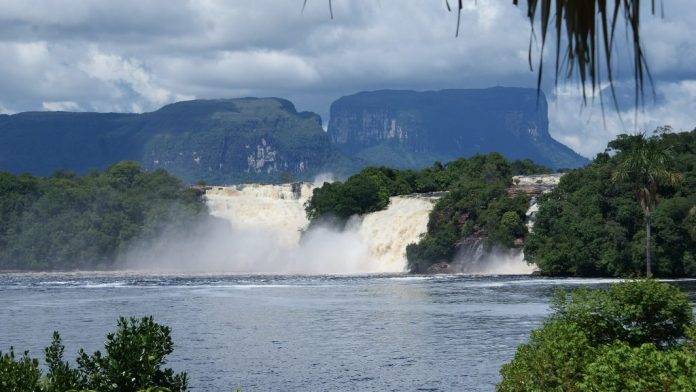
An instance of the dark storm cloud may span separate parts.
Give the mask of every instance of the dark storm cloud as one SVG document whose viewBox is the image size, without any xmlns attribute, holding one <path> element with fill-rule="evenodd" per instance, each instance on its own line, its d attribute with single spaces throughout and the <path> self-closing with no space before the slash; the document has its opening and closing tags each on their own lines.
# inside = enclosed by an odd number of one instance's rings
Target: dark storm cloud
<svg viewBox="0 0 696 392">
<path fill-rule="evenodd" d="M 328 107 L 335 98 L 361 90 L 388 88 L 425 89 L 486 87 L 496 85 L 535 87 L 535 74 L 528 69 L 529 27 L 522 11 L 506 1 L 485 0 L 465 2 L 459 39 L 454 38 L 456 14 L 447 12 L 443 2 L 410 0 L 391 2 L 375 0 L 333 2 L 335 19 L 331 20 L 325 0 L 310 0 L 303 14 L 301 1 L 250 0 L 230 2 L 207 0 L 171 1 L 69 1 L 0 1 L 0 111 L 55 110 L 148 111 L 181 99 L 248 96 L 280 96 L 293 100 L 300 110 L 314 110 L 327 120 Z M 691 0 L 666 1 L 666 18 L 645 16 L 644 31 L 648 56 L 657 84 L 659 101 L 648 104 L 637 125 L 644 128 L 669 123 L 679 129 L 696 126 L 695 89 L 696 38 L 691 34 L 689 24 L 696 16 Z M 609 114 L 606 128 L 596 106 L 580 109 L 577 87 L 563 85 L 554 93 L 552 80 L 548 76 L 543 84 L 550 101 L 551 134 L 587 156 L 602 150 L 608 139 L 634 125 L 622 124 Z M 630 67 L 624 66 L 618 71 L 620 86 L 630 85 Z M 633 119 L 631 108 L 625 107 L 625 117 Z"/>
</svg>

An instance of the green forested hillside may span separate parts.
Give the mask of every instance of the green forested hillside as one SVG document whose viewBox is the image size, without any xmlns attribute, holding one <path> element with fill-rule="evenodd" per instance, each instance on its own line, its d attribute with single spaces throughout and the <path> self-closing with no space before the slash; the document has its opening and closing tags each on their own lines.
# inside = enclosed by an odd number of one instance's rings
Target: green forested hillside
<svg viewBox="0 0 696 392">
<path fill-rule="evenodd" d="M 427 233 L 418 244 L 412 244 L 407 247 L 408 268 L 413 272 L 424 272 L 431 264 L 442 261 L 449 261 L 456 251 L 458 243 L 467 237 L 474 236 L 484 239 L 489 247 L 495 245 L 511 247 L 515 239 L 524 237 L 527 231 L 524 221 L 529 201 L 526 196 L 510 196 L 506 190 L 512 183 L 512 175 L 549 173 L 549 169 L 535 164 L 529 160 L 509 161 L 496 152 L 486 155 L 477 155 L 468 159 L 463 158 L 446 164 L 436 163 L 431 167 L 418 171 L 368 167 L 344 182 L 327 183 L 316 190 L 307 205 L 307 214 L 312 222 L 325 221 L 341 224 L 351 216 L 365 214 L 387 208 L 390 196 L 403 195 L 412 193 L 447 192 L 436 204 L 430 216 Z"/>
<path fill-rule="evenodd" d="M 537 264 L 545 274 L 557 275 L 596 276 L 621 276 L 645 273 L 645 217 L 637 199 L 637 188 L 630 178 L 619 181 L 611 180 L 623 156 L 631 150 L 633 136 L 624 135 L 609 144 L 609 150 L 597 156 L 588 167 L 570 172 L 562 178 L 558 188 L 542 198 L 534 229 L 525 247 L 525 254 L 529 260 Z M 653 215 L 652 235 L 653 273 L 658 276 L 696 276 L 696 130 L 688 133 L 661 133 L 653 136 L 672 157 L 671 170 L 682 174 L 683 180 L 677 186 L 660 186 L 657 208 Z"/>
<path fill-rule="evenodd" d="M 511 162 L 496 153 L 483 156 L 476 156 L 470 159 L 454 161 L 450 170 L 455 174 L 455 178 L 448 187 L 449 192 L 438 201 L 430 215 L 427 234 L 418 243 L 409 245 L 406 250 L 409 270 L 413 272 L 425 272 L 431 264 L 444 261 L 449 263 L 455 254 L 459 244 L 469 238 L 483 240 L 487 250 L 494 247 L 511 248 L 515 240 L 526 237 L 525 214 L 529 206 L 529 199 L 523 195 L 512 196 L 506 191 L 512 184 L 512 175 L 548 173 L 548 169 L 531 163 L 516 161 Z"/>
<path fill-rule="evenodd" d="M 185 227 L 193 222 L 195 217 L 206 212 L 206 207 L 194 189 L 184 187 L 181 181 L 162 170 L 146 172 L 135 162 L 125 161 L 114 165 L 102 172 L 92 172 L 82 177 L 60 171 L 49 177 L 36 177 L 29 175 L 16 176 L 7 172 L 0 172 L 0 269 L 43 269 L 107 268 L 111 266 L 118 254 L 127 250 L 133 242 L 154 237 L 170 224 Z"/>
</svg>

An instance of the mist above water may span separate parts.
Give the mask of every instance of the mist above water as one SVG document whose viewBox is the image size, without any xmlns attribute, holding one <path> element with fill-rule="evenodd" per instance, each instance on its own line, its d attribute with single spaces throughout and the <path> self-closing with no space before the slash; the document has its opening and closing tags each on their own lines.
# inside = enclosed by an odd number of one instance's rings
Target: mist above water
<svg viewBox="0 0 696 392">
<path fill-rule="evenodd" d="M 538 268 L 533 264 L 527 264 L 524 258 L 524 254 L 522 249 L 494 249 L 490 251 L 484 251 L 484 246 L 482 242 L 476 244 L 473 250 L 469 248 L 460 249 L 453 261 L 451 266 L 454 272 L 473 275 L 528 275 L 533 273 Z"/>
</svg>

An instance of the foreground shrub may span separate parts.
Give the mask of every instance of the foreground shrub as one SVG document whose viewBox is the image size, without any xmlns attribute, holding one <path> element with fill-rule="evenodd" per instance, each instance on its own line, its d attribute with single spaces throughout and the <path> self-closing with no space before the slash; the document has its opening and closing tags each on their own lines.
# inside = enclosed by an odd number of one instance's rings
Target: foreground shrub
<svg viewBox="0 0 696 392">
<path fill-rule="evenodd" d="M 694 322 L 691 306 L 685 294 L 673 286 L 653 280 L 639 280 L 615 284 L 605 290 L 578 289 L 570 295 L 560 292 L 552 301 L 553 314 L 545 321 L 541 328 L 531 333 L 530 342 L 519 347 L 513 360 L 501 368 L 502 382 L 496 387 L 499 391 L 696 391 L 696 354 L 694 339 Z"/>
<path fill-rule="evenodd" d="M 29 357 L 26 351 L 21 358 L 17 359 L 15 357 L 14 349 L 11 347 L 9 353 L 3 354 L 0 350 L 0 391 L 7 392 L 27 392 L 40 391 L 39 384 L 41 373 L 38 367 L 38 361 Z"/>
<path fill-rule="evenodd" d="M 588 365 L 583 380 L 580 384 L 582 390 L 597 392 L 614 391 L 690 391 L 696 390 L 696 352 L 686 347 L 678 350 L 661 350 L 652 344 L 644 344 L 639 347 L 632 347 L 624 342 L 617 342 L 603 348 L 598 354 L 595 360 Z"/>
<path fill-rule="evenodd" d="M 152 391 L 163 391 L 178 392 L 187 390 L 187 373 L 176 373 L 170 368 L 161 369 L 166 363 L 165 357 L 173 351 L 173 345 L 170 335 L 171 328 L 155 323 L 152 317 L 134 318 L 126 319 L 122 317 L 118 320 L 118 332 L 107 335 L 105 346 L 105 356 L 99 350 L 90 356 L 81 349 L 77 359 L 77 368 L 73 370 L 63 358 L 64 347 L 58 333 L 54 332 L 51 345 L 44 350 L 47 374 L 43 376 L 36 359 L 29 358 L 26 352 L 20 359 L 16 359 L 12 348 L 8 354 L 0 355 L 0 392 L 53 392 L 78 391 L 121 392 Z"/>
</svg>

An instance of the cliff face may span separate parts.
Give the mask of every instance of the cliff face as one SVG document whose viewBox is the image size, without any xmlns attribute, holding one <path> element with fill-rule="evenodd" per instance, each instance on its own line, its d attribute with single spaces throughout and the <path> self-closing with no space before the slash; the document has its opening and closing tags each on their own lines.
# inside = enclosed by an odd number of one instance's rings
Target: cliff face
<svg viewBox="0 0 696 392">
<path fill-rule="evenodd" d="M 587 160 L 552 138 L 548 131 L 547 104 L 543 94 L 537 98 L 536 89 L 510 88 L 497 87 L 483 90 L 450 90 L 419 92 L 387 90 L 361 93 L 341 98 L 332 104 L 328 133 L 332 143 L 349 155 L 361 158 L 371 163 L 400 167 L 418 167 L 431 164 L 435 160 L 448 161 L 459 157 L 496 151 L 511 159 L 530 159 L 553 168 L 567 167 L 572 168 L 587 164 Z"/>
<path fill-rule="evenodd" d="M 148 170 L 162 168 L 189 182 L 200 180 L 229 183 L 277 180 L 281 177 L 300 179 L 311 178 L 328 167 L 335 169 L 337 160 L 347 165 L 352 164 L 331 146 L 318 115 L 308 112 L 298 113 L 290 101 L 274 98 L 246 98 L 225 100 L 202 100 L 183 102 L 168 105 L 154 112 L 141 114 L 119 114 L 48 112 L 27 112 L 0 118 L 0 170 L 46 175 L 59 168 L 79 172 L 103 168 L 120 160 L 127 159 L 140 161 Z"/>
<path fill-rule="evenodd" d="M 156 122 L 148 125 L 143 132 L 152 134 L 143 145 L 142 158 L 144 165 L 149 168 L 163 168 L 186 179 L 199 178 L 231 182 L 268 180 L 277 179 L 282 175 L 298 178 L 310 178 L 321 171 L 332 155 L 332 148 L 326 135 L 321 126 L 321 120 L 318 115 L 309 112 L 297 113 L 293 105 L 288 101 L 277 99 L 238 99 L 234 100 L 217 101 L 215 108 L 206 108 L 207 101 L 185 102 L 169 105 L 151 114 L 165 120 L 166 124 Z"/>
</svg>

